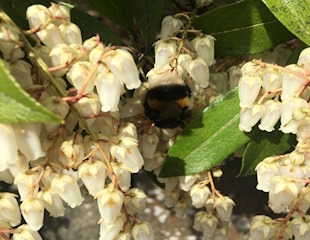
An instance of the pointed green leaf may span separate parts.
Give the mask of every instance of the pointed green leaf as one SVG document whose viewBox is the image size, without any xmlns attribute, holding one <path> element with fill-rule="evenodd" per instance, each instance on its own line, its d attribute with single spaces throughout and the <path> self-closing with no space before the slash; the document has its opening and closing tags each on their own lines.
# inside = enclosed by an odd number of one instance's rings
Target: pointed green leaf
<svg viewBox="0 0 310 240">
<path fill-rule="evenodd" d="M 0 123 L 11 123 L 34 122 L 40 122 L 45 123 L 52 122 L 56 122 L 60 123 L 62 121 L 60 117 L 54 114 L 44 107 L 37 102 L 27 94 L 10 74 L 1 61 L 0 62 Z"/>
<path fill-rule="evenodd" d="M 132 2 L 131 0 L 131 5 L 133 16 L 143 37 L 146 41 L 148 46 L 149 45 L 154 42 L 155 37 L 156 33 L 158 33 L 161 25 L 161 21 L 163 17 L 164 3 L 166 1 L 162 0 L 151 1 L 145 0 L 133 0 Z"/>
<path fill-rule="evenodd" d="M 208 170 L 217 165 L 231 154 L 237 149 L 249 141 L 251 136 L 257 132 L 253 130 L 250 134 L 246 134 L 239 130 L 238 124 L 240 120 L 239 115 L 240 109 L 237 88 L 220 99 L 213 103 L 210 107 L 206 108 L 200 116 L 192 121 L 168 152 L 168 157 L 164 164 L 159 177 L 169 177 L 195 174 L 203 171 Z"/>
<path fill-rule="evenodd" d="M 292 32 L 298 38 L 309 46 L 310 46 L 310 21 L 309 23 L 310 15 L 310 4 L 309 0 L 263 0 L 263 1 L 270 10 L 284 26 Z"/>
<path fill-rule="evenodd" d="M 246 148 L 242 161 L 242 166 L 240 171 L 239 176 L 247 176 L 255 174 L 255 169 L 258 163 L 267 157 L 279 155 L 286 153 L 292 146 L 296 144 L 296 140 L 295 135 L 282 133 L 281 131 L 276 130 L 270 133 L 266 132 L 261 132 L 254 137 L 249 143 Z"/>
<path fill-rule="evenodd" d="M 294 38 L 294 37 L 271 13 L 268 9 L 261 1 L 253 0 L 243 0 L 207 12 L 194 20 L 193 25 L 196 29 L 201 29 L 204 33 L 213 35 L 216 39 L 215 47 L 215 51 L 218 56 L 235 55 L 252 54 L 263 51 Z"/>
</svg>

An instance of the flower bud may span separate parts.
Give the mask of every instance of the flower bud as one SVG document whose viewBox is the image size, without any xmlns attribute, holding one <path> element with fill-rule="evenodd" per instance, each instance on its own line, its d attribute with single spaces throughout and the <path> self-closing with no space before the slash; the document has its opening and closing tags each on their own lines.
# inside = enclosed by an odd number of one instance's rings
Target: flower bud
<svg viewBox="0 0 310 240">
<path fill-rule="evenodd" d="M 98 161 L 91 161 L 93 162 L 87 161 L 83 162 L 79 167 L 78 171 L 79 175 L 79 178 L 81 178 L 85 186 L 89 192 L 92 196 L 97 196 L 98 192 L 104 189 L 106 176 L 107 176 L 107 168 L 106 164 L 101 161 L 97 160 Z"/>
<path fill-rule="evenodd" d="M 114 56 L 111 57 L 108 62 L 108 65 L 110 69 L 117 79 L 118 79 L 124 83 L 129 90 L 132 89 L 138 88 L 141 84 L 141 82 L 139 78 L 139 73 L 136 65 L 132 56 L 128 51 L 121 49 L 116 49 L 115 52 Z"/>
<path fill-rule="evenodd" d="M 14 130 L 11 125 L 5 124 L 0 124 L 0 150 L 1 154 L 0 167 L 0 171 L 4 171 L 10 167 L 10 165 L 15 164 L 18 160 L 18 153 L 17 142 L 15 137 Z"/>
<path fill-rule="evenodd" d="M 205 88 L 209 85 L 209 68 L 207 64 L 203 59 L 199 58 L 192 60 L 186 65 L 186 70 L 189 74 L 190 76 L 200 87 Z"/>
<path fill-rule="evenodd" d="M 182 21 L 179 19 L 172 16 L 167 16 L 162 19 L 161 29 L 160 38 L 164 40 L 165 39 L 174 35 L 180 30 L 183 25 Z"/>
<path fill-rule="evenodd" d="M 98 206 L 101 217 L 103 218 L 105 223 L 110 224 L 111 224 L 116 221 L 117 218 L 120 214 L 121 208 L 123 204 L 124 200 L 124 194 L 120 191 L 111 185 L 108 186 L 108 187 L 98 192 L 97 197 Z"/>
<path fill-rule="evenodd" d="M 214 45 L 215 39 L 213 36 L 209 35 L 203 35 L 205 36 L 200 36 L 193 39 L 191 42 L 195 50 L 198 54 L 198 57 L 204 60 L 208 65 L 209 66 L 213 65 L 215 63 L 214 54 Z"/>
<path fill-rule="evenodd" d="M 67 175 L 63 175 L 61 176 L 53 179 L 51 183 L 51 187 L 71 208 L 75 208 L 75 207 L 80 205 L 84 199 L 83 198 L 76 180 L 71 176 Z"/>
<path fill-rule="evenodd" d="M 100 101 L 101 105 L 101 111 L 104 112 L 110 112 L 108 111 L 114 112 L 119 110 L 118 107 L 119 102 L 121 94 L 123 87 L 123 85 L 119 78 L 116 78 L 114 74 L 110 72 L 108 73 L 102 73 L 98 74 L 95 81 L 96 87 Z"/>
<path fill-rule="evenodd" d="M 150 223 L 145 221 L 144 222 L 138 223 L 135 224 L 132 229 L 132 235 L 134 239 L 135 240 L 146 240 L 144 239 L 153 240 L 154 238 L 154 232 Z"/>
<path fill-rule="evenodd" d="M 10 193 L 6 192 L 2 192 L 1 194 L 0 192 L 0 219 L 5 221 L 9 223 L 12 227 L 19 225 L 21 222 L 21 216 L 20 209 L 18 203 L 16 199 L 17 195 Z"/>
<path fill-rule="evenodd" d="M 26 222 L 32 230 L 37 231 L 43 226 L 44 210 L 44 205 L 42 200 L 41 199 L 33 198 L 27 198 L 21 203 L 20 207 L 22 215 Z"/>
</svg>

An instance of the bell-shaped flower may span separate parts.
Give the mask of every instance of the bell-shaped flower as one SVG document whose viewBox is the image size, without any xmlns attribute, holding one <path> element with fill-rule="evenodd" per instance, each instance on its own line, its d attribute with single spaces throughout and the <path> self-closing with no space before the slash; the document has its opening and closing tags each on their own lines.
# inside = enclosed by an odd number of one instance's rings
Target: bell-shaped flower
<svg viewBox="0 0 310 240">
<path fill-rule="evenodd" d="M 76 101 L 75 106 L 79 111 L 86 119 L 87 123 L 91 125 L 92 124 L 96 121 L 96 118 L 92 118 L 92 116 L 95 116 L 99 114 L 101 106 L 98 95 L 94 93 L 90 93 L 82 98 L 77 102 Z"/>
<path fill-rule="evenodd" d="M 142 213 L 144 210 L 146 206 L 146 201 L 147 195 L 141 190 L 137 188 L 133 188 L 131 189 L 125 193 L 124 203 L 128 211 L 129 209 L 133 214 L 138 213 Z"/>
<path fill-rule="evenodd" d="M 139 78 L 139 72 L 132 56 L 128 51 L 121 49 L 116 49 L 114 55 L 110 58 L 108 60 L 108 65 L 110 69 L 117 79 L 118 79 L 126 85 L 127 89 L 133 89 L 138 88 L 141 84 L 141 82 Z"/>
<path fill-rule="evenodd" d="M 91 63 L 87 61 L 80 61 L 75 63 L 74 63 L 66 75 L 70 83 L 79 91 L 83 91 L 84 94 L 93 92 L 93 90 L 95 82 L 95 74 L 93 73 L 94 65 Z"/>
<path fill-rule="evenodd" d="M 36 195 L 39 189 L 38 183 L 39 177 L 39 173 L 37 172 L 32 172 L 30 169 L 30 171 L 22 173 L 21 173 L 15 177 L 14 182 L 14 183 L 17 187 L 20 197 L 21 201 L 22 201 L 30 196 L 31 194 Z"/>
<path fill-rule="evenodd" d="M 172 206 L 176 206 L 175 205 L 178 200 L 180 196 L 180 190 L 177 188 L 169 191 L 165 191 L 165 195 L 164 204 L 169 208 L 174 207 Z"/>
<path fill-rule="evenodd" d="M 282 88 L 281 99 L 284 100 L 294 97 L 299 97 L 299 96 L 304 88 L 308 83 L 307 75 L 304 69 L 301 67 L 294 64 L 293 64 L 286 66 L 283 72 L 283 79 Z"/>
<path fill-rule="evenodd" d="M 269 192 L 270 186 L 270 182 L 272 178 L 273 177 L 279 174 L 279 164 L 274 157 L 269 157 L 265 159 L 258 164 L 255 169 L 257 173 L 257 180 L 258 184 L 256 188 L 265 192 Z"/>
<path fill-rule="evenodd" d="M 174 35 L 180 30 L 183 25 L 182 21 L 179 19 L 172 16 L 166 16 L 162 21 L 161 29 L 160 38 L 164 40 L 165 39 Z"/>
<path fill-rule="evenodd" d="M 297 199 L 298 194 L 303 184 L 292 181 L 292 178 L 284 175 L 282 176 L 276 176 L 272 177 L 270 181 L 269 198 L 269 207 L 274 211 L 272 212 L 279 213 L 284 212 L 287 208 L 293 201 L 293 200 Z"/>
<path fill-rule="evenodd" d="M 297 140 L 298 141 L 300 141 L 309 137 L 310 135 L 310 117 L 305 117 L 301 122 L 297 129 L 297 134 L 296 132 Z"/>
<path fill-rule="evenodd" d="M 198 178 L 196 175 L 191 175 L 187 176 L 183 176 L 179 177 L 179 186 L 181 190 L 186 191 L 186 192 L 190 190 L 190 189 L 195 183 Z"/>
<path fill-rule="evenodd" d="M 216 229 L 219 223 L 218 219 L 212 214 L 204 214 L 202 218 L 200 219 L 201 229 L 202 227 L 203 236 L 209 238 L 213 237 Z"/>
<path fill-rule="evenodd" d="M 243 108 L 240 113 L 240 120 L 239 129 L 242 131 L 249 132 L 253 129 L 251 128 L 256 125 L 256 124 L 261 118 L 264 114 L 265 113 L 265 109 L 264 105 L 260 104 L 256 104 L 252 107 L 248 108 Z"/>
<path fill-rule="evenodd" d="M 78 185 L 76 180 L 71 176 L 67 175 L 63 175 L 61 176 L 53 179 L 51 183 L 51 188 L 72 208 L 74 208 L 82 203 L 84 199 L 81 194 L 80 189 Z"/>
<path fill-rule="evenodd" d="M 253 76 L 253 77 L 248 76 L 244 76 L 240 78 L 238 88 L 239 100 L 240 98 L 240 104 L 239 104 L 241 108 L 249 107 L 253 106 L 253 105 L 259 94 L 261 88 L 262 82 L 261 78 Z"/>
<path fill-rule="evenodd" d="M 272 92 L 272 91 L 280 89 L 282 85 L 282 82 L 283 78 L 281 73 L 272 69 L 269 69 L 265 71 L 262 77 L 262 87 L 265 92 Z"/>
<path fill-rule="evenodd" d="M 108 186 L 108 187 L 98 192 L 97 197 L 98 208 L 101 216 L 104 220 L 105 223 L 111 224 L 116 221 L 117 218 L 120 214 L 121 209 L 124 202 L 124 194 L 119 190 L 111 185 Z"/>
<path fill-rule="evenodd" d="M 47 9 L 49 10 L 54 22 L 55 22 L 59 25 L 64 22 L 70 22 L 70 10 L 67 6 L 59 4 L 51 3 L 50 7 Z"/>
<path fill-rule="evenodd" d="M 206 201 L 210 195 L 211 193 L 211 192 L 208 186 L 204 185 L 206 184 L 197 183 L 191 187 L 190 194 L 190 198 L 191 196 L 192 203 L 195 208 L 201 208 L 205 205 Z"/>
<path fill-rule="evenodd" d="M 131 98 L 133 99 L 128 99 L 124 105 L 123 104 L 120 110 L 120 118 L 123 119 L 132 117 L 136 116 L 141 115 L 144 113 L 144 108 L 141 99 L 137 98 Z"/>
<path fill-rule="evenodd" d="M 85 154 L 84 151 L 84 147 L 82 141 L 83 140 L 81 135 L 75 135 L 74 137 L 70 137 L 70 139 L 66 141 L 63 141 L 59 149 L 59 161 L 67 168 L 72 168 L 76 169 L 81 164 L 84 159 Z"/>
<path fill-rule="evenodd" d="M 278 226 L 276 221 L 267 216 L 259 215 L 257 215 L 252 218 L 250 230 L 250 235 L 252 239 L 273 239 L 278 230 Z"/>
<path fill-rule="evenodd" d="M 221 221 L 225 222 L 229 222 L 231 219 L 231 217 L 234 204 L 235 205 L 234 201 L 230 198 L 226 196 L 222 197 L 220 197 L 216 198 L 214 205 L 214 206 L 219 217 Z"/>
<path fill-rule="evenodd" d="M 62 38 L 64 42 L 65 43 L 69 45 L 72 44 L 82 44 L 82 40 L 81 31 L 79 27 L 75 24 L 71 22 L 63 24 L 62 24 L 58 27 L 60 31 Z"/>
<path fill-rule="evenodd" d="M 153 154 L 155 155 L 151 158 L 148 158 L 144 157 L 144 169 L 151 172 L 162 165 L 166 159 L 167 154 L 157 151 Z"/>
<path fill-rule="evenodd" d="M 295 217 L 290 223 L 290 227 L 292 228 L 294 237 L 295 239 L 306 240 L 310 238 L 310 219 L 309 215 L 306 215 L 302 217 L 300 216 Z"/>
<path fill-rule="evenodd" d="M 25 124 L 18 126 L 14 129 L 19 150 L 25 155 L 27 160 L 30 161 L 36 160 L 41 157 L 45 156 L 45 152 L 43 151 L 41 146 L 41 142 L 39 138 L 40 129 L 40 125 L 32 123 L 25 123 Z"/>
<path fill-rule="evenodd" d="M 39 233 L 36 231 L 31 229 L 29 225 L 25 224 L 20 226 L 14 231 L 12 238 L 12 240 L 26 240 L 24 239 L 31 240 L 43 240 Z"/>
<path fill-rule="evenodd" d="M 49 48 L 51 49 L 58 45 L 59 44 L 64 42 L 61 36 L 61 33 L 58 27 L 53 23 L 50 23 L 37 33 L 37 35 L 41 41 L 43 43 Z"/>
<path fill-rule="evenodd" d="M 240 69 L 242 76 L 247 77 L 254 77 L 252 76 L 260 77 L 261 79 L 262 72 L 261 67 L 257 64 L 253 62 L 246 62 Z"/>
<path fill-rule="evenodd" d="M 42 200 L 37 198 L 27 198 L 21 203 L 20 207 L 22 215 L 26 222 L 32 230 L 37 231 L 43 226 L 44 210 L 44 205 Z"/>
<path fill-rule="evenodd" d="M 4 171 L 10 167 L 10 165 L 15 164 L 18 160 L 18 151 L 17 142 L 15 137 L 14 130 L 12 126 L 7 124 L 0 124 L 0 150 L 1 154 L 0 167 L 0 171 Z"/>
<path fill-rule="evenodd" d="M 168 42 L 161 40 L 160 40 L 155 43 L 155 63 L 154 67 L 156 68 L 160 68 L 163 67 L 168 64 L 169 65 L 174 58 L 176 54 L 177 49 L 177 45 L 173 42 Z"/>
<path fill-rule="evenodd" d="M 19 157 L 16 163 L 11 165 L 10 166 L 9 170 L 12 175 L 14 178 L 21 173 L 23 173 L 29 170 L 29 163 L 24 155 L 20 154 L 19 153 Z"/>
<path fill-rule="evenodd" d="M 310 49 L 309 47 L 304 49 L 300 52 L 299 59 L 298 58 L 297 64 L 308 69 L 310 69 Z"/>
<path fill-rule="evenodd" d="M 258 126 L 260 130 L 270 132 L 274 130 L 275 129 L 274 127 L 279 120 L 281 115 L 281 102 L 278 102 L 273 100 L 269 100 L 264 103 L 265 110 L 265 114 L 262 116 L 260 125 Z"/>
<path fill-rule="evenodd" d="M 48 9 L 48 8 L 43 5 L 37 4 L 36 4 L 28 7 L 26 11 L 26 17 L 28 21 L 30 28 L 31 29 L 42 26 L 43 25 L 47 23 L 50 19 L 50 13 Z"/>
<path fill-rule="evenodd" d="M 101 105 L 101 111 L 104 112 L 110 112 L 108 111 L 114 112 L 119 110 L 118 107 L 119 102 L 123 86 L 123 85 L 119 78 L 116 78 L 114 74 L 110 72 L 108 73 L 102 73 L 98 74 L 95 81 L 96 87 L 100 101 Z"/>
<path fill-rule="evenodd" d="M 122 216 L 120 216 L 116 218 L 116 220 L 112 223 L 110 223 L 106 222 L 104 217 L 101 218 L 99 222 L 100 224 L 100 235 L 99 240 L 115 240 L 117 236 L 123 228 L 125 223 L 125 218 Z"/>
<path fill-rule="evenodd" d="M 205 88 L 209 85 L 209 76 L 210 78 L 209 68 L 207 64 L 203 59 L 199 58 L 198 58 L 190 61 L 186 66 L 186 70 L 190 76 L 200 87 Z"/>
<path fill-rule="evenodd" d="M 149 132 L 145 133 L 141 136 L 141 145 L 142 153 L 144 158 L 148 158 L 152 159 L 154 156 L 157 146 L 159 142 L 159 139 L 156 133 L 147 133 Z"/>
<path fill-rule="evenodd" d="M 191 43 L 193 46 L 198 55 L 198 57 L 204 60 L 208 65 L 209 66 L 213 65 L 215 63 L 214 54 L 214 45 L 215 39 L 213 36 L 209 35 L 205 35 L 194 38 L 191 42 Z"/>
<path fill-rule="evenodd" d="M 115 175 L 119 185 L 122 191 L 128 191 L 131 185 L 131 174 L 130 169 L 123 164 L 118 162 L 114 162 L 110 163 L 112 164 L 113 171 Z M 112 176 L 110 176 L 110 179 L 112 179 Z"/>
<path fill-rule="evenodd" d="M 147 239 L 150 240 L 154 240 L 154 232 L 152 227 L 150 223 L 145 221 L 144 222 L 136 223 L 132 228 L 132 235 L 134 239 L 135 240 L 143 240 Z"/>
<path fill-rule="evenodd" d="M 8 184 L 13 184 L 14 180 L 14 178 L 9 169 L 7 169 L 3 171 L 0 171 L 0 181 L 2 181 Z"/>
<path fill-rule="evenodd" d="M 82 163 L 79 167 L 78 172 L 79 174 L 79 178 L 81 178 L 85 186 L 89 192 L 92 196 L 96 196 L 97 195 L 99 191 L 103 190 L 105 185 L 105 180 L 107 176 L 107 168 L 106 164 L 101 161 L 97 160 L 95 161 L 86 161 Z"/>
<path fill-rule="evenodd" d="M 175 212 L 177 218 L 182 219 L 184 219 L 187 215 L 188 210 L 188 206 L 186 198 L 182 197 L 180 197 L 175 204 L 174 208 Z"/>
<path fill-rule="evenodd" d="M 299 98 L 288 98 L 282 102 L 281 113 L 281 123 L 280 130 L 285 133 L 292 133 L 296 134 L 297 133 L 297 129 L 302 120 L 302 118 L 306 116 L 304 113 L 304 116 L 300 118 L 296 118 L 296 113 L 298 116 L 300 112 L 302 116 L 302 109 L 308 109 L 308 104 L 306 100 Z"/>
<path fill-rule="evenodd" d="M 177 60 L 178 65 L 184 68 L 185 68 L 188 63 L 192 60 L 192 56 L 189 54 L 179 54 Z"/>
<path fill-rule="evenodd" d="M 0 219 L 5 221 L 9 223 L 10 225 L 14 227 L 20 224 L 21 222 L 21 216 L 20 209 L 18 203 L 16 199 L 17 195 L 10 193 L 6 192 L 2 192 L 1 194 L 0 192 Z"/>
<path fill-rule="evenodd" d="M 55 217 L 55 218 L 63 216 L 65 214 L 65 210 L 62 199 L 59 196 L 59 195 L 50 188 L 46 189 L 48 190 L 42 190 L 38 192 L 37 197 L 37 198 L 42 200 L 44 205 L 44 208 L 49 212 L 51 216 Z"/>
</svg>

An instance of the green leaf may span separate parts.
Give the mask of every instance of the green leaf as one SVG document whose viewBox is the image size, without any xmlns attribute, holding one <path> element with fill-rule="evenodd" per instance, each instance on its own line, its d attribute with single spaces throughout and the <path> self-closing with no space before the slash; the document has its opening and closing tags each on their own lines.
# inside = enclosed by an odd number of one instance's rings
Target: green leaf
<svg viewBox="0 0 310 240">
<path fill-rule="evenodd" d="M 163 0 L 150 1 L 148 0 L 132 0 L 130 5 L 131 5 L 133 16 L 143 37 L 146 41 L 148 45 L 152 44 L 155 38 L 156 32 L 157 34 L 159 30 L 161 25 L 161 21 L 163 17 L 164 3 L 166 2 Z"/>
<path fill-rule="evenodd" d="M 213 103 L 210 107 L 206 108 L 200 116 L 192 121 L 168 152 L 168 157 L 164 164 L 159 177 L 169 177 L 195 174 L 203 171 L 208 170 L 217 165 L 237 149 L 249 141 L 251 136 L 257 132 L 255 130 L 248 134 L 243 133 L 238 127 L 240 119 L 239 116 L 240 109 L 237 89 L 234 89 L 225 96 Z"/>
<path fill-rule="evenodd" d="M 285 134 L 282 132 L 277 130 L 270 133 L 266 132 L 261 132 L 254 137 L 249 143 L 246 148 L 242 161 L 242 166 L 240 172 L 238 176 L 247 176 L 255 174 L 255 169 L 258 163 L 267 157 L 284 154 L 296 144 L 296 139 L 294 135 L 290 134 Z"/>
<path fill-rule="evenodd" d="M 215 47 L 215 51 L 218 56 L 253 54 L 269 49 L 281 43 L 294 38 L 294 37 L 271 13 L 265 5 L 259 0 L 244 0 L 221 7 L 205 13 L 194 20 L 193 25 L 196 29 L 201 29 L 204 33 L 213 35 L 216 39 Z"/>
<path fill-rule="evenodd" d="M 263 0 L 263 1 L 270 10 L 284 26 L 292 32 L 298 38 L 309 46 L 310 46 L 310 4 L 309 0 Z"/>
<path fill-rule="evenodd" d="M 62 121 L 60 117 L 54 114 L 44 107 L 37 102 L 27 94 L 10 74 L 8 70 L 4 66 L 3 62 L 0 61 L 0 119 L 0 123 L 15 123 L 36 122 L 47 123 L 52 122 L 56 122 L 60 123 Z"/>
<path fill-rule="evenodd" d="M 88 0 L 88 1 L 95 9 L 114 22 L 126 30 L 130 32 L 133 30 L 134 22 L 133 23 L 133 18 L 131 10 L 130 1 L 126 0 L 106 0 L 102 1 L 94 0 Z"/>
</svg>

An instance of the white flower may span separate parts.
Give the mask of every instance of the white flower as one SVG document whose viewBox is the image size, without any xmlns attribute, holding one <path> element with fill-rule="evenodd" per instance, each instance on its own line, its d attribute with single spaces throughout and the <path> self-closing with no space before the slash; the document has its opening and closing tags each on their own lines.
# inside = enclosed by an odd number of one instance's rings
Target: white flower
<svg viewBox="0 0 310 240">
<path fill-rule="evenodd" d="M 37 198 L 27 198 L 21 203 L 20 207 L 22 215 L 26 222 L 32 230 L 37 231 L 43 226 L 44 210 L 44 205 L 42 200 Z"/>
<path fill-rule="evenodd" d="M 155 63 L 154 67 L 156 68 L 160 68 L 163 67 L 171 62 L 174 58 L 176 53 L 177 47 L 177 45 L 173 42 L 166 42 L 162 40 L 160 40 L 155 43 Z"/>
<path fill-rule="evenodd" d="M 113 223 L 109 223 L 105 222 L 105 218 L 103 217 L 101 218 L 100 223 L 100 236 L 99 240 L 115 240 L 117 236 L 123 228 L 124 226 L 125 220 L 123 216 L 119 216 Z"/>
<path fill-rule="evenodd" d="M 19 225 L 21 222 L 21 215 L 18 203 L 16 199 L 17 195 L 10 193 L 6 192 L 2 192 L 1 194 L 0 192 L 0 219 L 5 221 L 9 223 L 12 227 Z"/>
<path fill-rule="evenodd" d="M 131 213 L 139 213 L 143 212 L 146 206 L 146 201 L 147 195 L 141 190 L 137 188 L 133 188 L 131 189 L 125 193 L 124 203 L 126 206 L 128 211 L 129 210 L 133 212 Z"/>
<path fill-rule="evenodd" d="M 25 224 L 20 226 L 14 231 L 13 235 L 12 240 L 26 240 L 24 239 L 31 240 L 42 240 L 42 239 L 38 232 L 31 229 L 29 225 Z"/>
<path fill-rule="evenodd" d="M 111 224 L 116 221 L 117 217 L 121 214 L 120 213 L 124 200 L 124 194 L 119 190 L 111 185 L 108 186 L 108 187 L 98 192 L 97 196 L 98 208 L 101 216 L 104 220 L 105 223 Z"/>
<path fill-rule="evenodd" d="M 74 137 L 70 137 L 70 140 L 66 141 L 63 141 L 59 149 L 59 161 L 67 168 L 72 168 L 76 169 L 82 162 L 85 156 L 84 149 L 82 142 L 82 136 L 77 134 Z"/>
<path fill-rule="evenodd" d="M 81 31 L 79 27 L 75 24 L 71 22 L 63 24 L 62 24 L 58 27 L 60 31 L 62 38 L 66 44 L 70 45 L 71 44 L 82 44 L 82 40 Z"/>
<path fill-rule="evenodd" d="M 105 181 L 107 174 L 107 168 L 106 164 L 101 161 L 97 160 L 98 161 L 86 161 L 82 163 L 79 167 L 78 171 L 79 175 L 79 178 L 81 178 L 85 186 L 89 192 L 92 196 L 96 196 L 100 190 L 103 190 L 105 185 Z"/>
<path fill-rule="evenodd" d="M 213 65 L 215 63 L 214 54 L 214 45 L 215 39 L 213 36 L 209 35 L 204 35 L 194 38 L 191 42 L 191 43 L 198 54 L 198 57 L 203 59 L 208 65 L 209 66 Z"/>
<path fill-rule="evenodd" d="M 257 173 L 257 180 L 258 184 L 256 188 L 265 192 L 269 192 L 270 186 L 270 182 L 271 178 L 279 174 L 279 163 L 276 161 L 275 161 L 273 157 L 270 157 L 265 159 L 258 164 L 255 169 Z"/>
<path fill-rule="evenodd" d="M 112 162 L 111 164 L 112 164 L 113 171 L 115 175 L 118 180 L 118 183 L 122 191 L 126 191 L 130 188 L 131 184 L 131 173 L 128 168 L 124 164 L 116 162 Z M 110 179 L 112 179 L 112 176 L 110 176 Z"/>
<path fill-rule="evenodd" d="M 271 92 L 275 90 L 278 90 L 282 85 L 282 74 L 272 69 L 269 69 L 265 71 L 262 78 L 262 86 L 265 92 Z"/>
<path fill-rule="evenodd" d="M 172 16 L 166 16 L 162 21 L 160 37 L 161 39 L 165 39 L 172 36 L 178 32 L 181 28 L 183 25 L 181 20 Z"/>
<path fill-rule="evenodd" d="M 0 167 L 0 171 L 4 171 L 10 167 L 10 165 L 15 164 L 18 160 L 18 153 L 17 142 L 15 137 L 14 130 L 11 125 L 4 124 L 0 124 L 0 150 L 1 154 Z"/>
<path fill-rule="evenodd" d="M 132 235 L 134 239 L 135 240 L 146 240 L 144 239 L 153 240 L 154 238 L 154 232 L 152 227 L 150 223 L 145 221 L 144 222 L 138 223 L 135 224 L 132 228 Z"/>
<path fill-rule="evenodd" d="M 21 201 L 22 201 L 32 194 L 35 196 L 37 193 L 39 188 L 38 184 L 39 174 L 38 172 L 32 172 L 30 169 L 30 171 L 18 174 L 15 178 L 14 180 L 14 184 L 17 185 L 17 186 Z"/>
<path fill-rule="evenodd" d="M 258 216 L 253 217 L 251 222 L 250 235 L 253 240 L 264 239 L 273 239 L 273 238 L 277 232 L 277 222 L 269 217 L 265 216 L 258 215 Z"/>
<path fill-rule="evenodd" d="M 213 237 L 216 229 L 219 223 L 217 218 L 212 214 L 207 213 L 202 216 L 199 222 L 203 233 L 203 235 L 205 238 L 209 238 Z"/>
<path fill-rule="evenodd" d="M 279 102 L 272 100 L 268 100 L 263 104 L 265 109 L 265 114 L 262 116 L 260 125 L 258 126 L 260 130 L 271 132 L 272 131 L 275 129 L 274 127 L 279 120 L 281 115 L 281 102 Z"/>
<path fill-rule="evenodd" d="M 298 97 L 301 92 L 302 92 L 304 86 L 308 84 L 308 81 L 306 77 L 306 73 L 304 69 L 301 67 L 294 64 L 290 65 L 286 66 L 284 71 L 283 72 L 283 79 L 282 88 L 281 99 L 284 100 L 294 97 Z"/>
<path fill-rule="evenodd" d="M 95 81 L 96 87 L 100 101 L 101 105 L 101 111 L 104 112 L 110 112 L 108 111 L 114 112 L 119 110 L 118 107 L 119 102 L 123 87 L 123 85 L 119 78 L 116 78 L 114 74 L 110 72 L 106 73 L 102 73 L 98 74 Z"/>
<path fill-rule="evenodd" d="M 256 124 L 261 118 L 264 114 L 265 113 L 265 109 L 264 105 L 260 104 L 255 104 L 255 105 L 249 108 L 243 108 L 240 113 L 240 120 L 239 129 L 242 131 L 249 132 L 253 129 L 251 128 L 256 125 Z"/>
<path fill-rule="evenodd" d="M 199 58 L 192 60 L 186 65 L 186 70 L 194 81 L 198 84 L 199 84 L 200 87 L 205 88 L 209 85 L 209 68 L 207 64 L 203 59 Z"/>
<path fill-rule="evenodd" d="M 230 221 L 233 208 L 233 207 L 235 204 L 232 199 L 226 196 L 222 197 L 220 197 L 216 198 L 216 200 L 214 204 L 214 206 L 220 219 L 224 222 L 228 222 Z"/>
<path fill-rule="evenodd" d="M 41 146 L 41 142 L 39 138 L 40 130 L 40 126 L 39 124 L 29 123 L 23 123 L 25 124 L 18 125 L 14 130 L 15 133 L 18 146 L 18 149 L 25 155 L 27 160 L 30 161 L 36 160 L 41 157 L 45 156 L 45 152 L 43 151 Z"/>
<path fill-rule="evenodd" d="M 296 217 L 292 220 L 290 225 L 292 228 L 295 239 L 302 240 L 306 240 L 310 238 L 310 219 L 309 215 L 302 216 L 304 217 L 298 216 Z"/>
<path fill-rule="evenodd" d="M 16 80 L 21 86 L 21 87 L 25 89 L 29 87 L 33 86 L 33 82 L 31 74 L 31 65 L 27 62 L 23 60 L 18 60 L 15 62 L 10 62 L 10 72 Z"/>
<path fill-rule="evenodd" d="M 37 197 L 38 198 L 42 200 L 44 204 L 44 208 L 50 213 L 50 215 L 56 218 L 56 217 L 60 217 L 64 215 L 65 213 L 65 208 L 64 208 L 62 199 L 59 196 L 59 195 L 50 188 L 46 189 L 48 190 L 42 190 L 38 192 Z"/>
<path fill-rule="evenodd" d="M 297 64 L 303 66 L 301 67 L 306 67 L 309 71 L 310 69 L 310 49 L 309 47 L 304 49 L 300 52 L 299 59 L 298 58 Z"/>
<path fill-rule="evenodd" d="M 41 41 L 43 43 L 49 48 L 51 49 L 61 43 L 64 43 L 63 39 L 62 39 L 60 31 L 58 27 L 53 23 L 50 23 L 37 33 L 37 35 Z"/>
<path fill-rule="evenodd" d="M 193 185 L 190 191 L 190 195 L 192 202 L 193 206 L 196 208 L 202 208 L 205 204 L 207 199 L 210 195 L 211 193 L 210 189 L 206 185 L 198 183 L 194 185 Z"/>
<path fill-rule="evenodd" d="M 149 132 L 145 133 L 141 136 L 141 145 L 142 153 L 144 158 L 150 158 L 150 159 L 154 158 L 154 156 L 157 146 L 159 142 L 159 139 L 156 133 L 147 133 Z"/>
<path fill-rule="evenodd" d="M 128 51 L 121 49 L 116 49 L 114 55 L 109 59 L 108 60 L 108 65 L 110 69 L 117 79 L 118 79 L 124 83 L 129 90 L 132 89 L 138 88 L 141 84 L 141 82 L 139 78 L 139 73 L 136 65 L 132 56 Z"/>
<path fill-rule="evenodd" d="M 50 18 L 49 11 L 46 7 L 42 5 L 36 4 L 37 5 L 32 5 L 28 7 L 26 13 L 26 17 L 28 21 L 30 28 L 32 29 L 36 27 L 39 27 L 47 23 Z"/>
<path fill-rule="evenodd" d="M 71 208 L 75 208 L 75 207 L 80 205 L 83 201 L 84 200 L 82 196 L 78 185 L 76 180 L 71 176 L 67 175 L 63 175 L 53 179 L 51 183 L 51 187 Z"/>
<path fill-rule="evenodd" d="M 181 190 L 186 191 L 186 192 L 190 190 L 190 189 L 194 184 L 198 178 L 198 177 L 194 175 L 190 175 L 188 176 L 183 176 L 179 177 L 179 186 Z"/>
<path fill-rule="evenodd" d="M 253 106 L 253 105 L 257 98 L 260 92 L 262 81 L 260 77 L 252 76 L 254 77 L 248 76 L 244 76 L 240 78 L 238 87 L 238 91 L 240 102 L 240 104 L 239 104 L 241 108 L 249 107 Z"/>
</svg>

